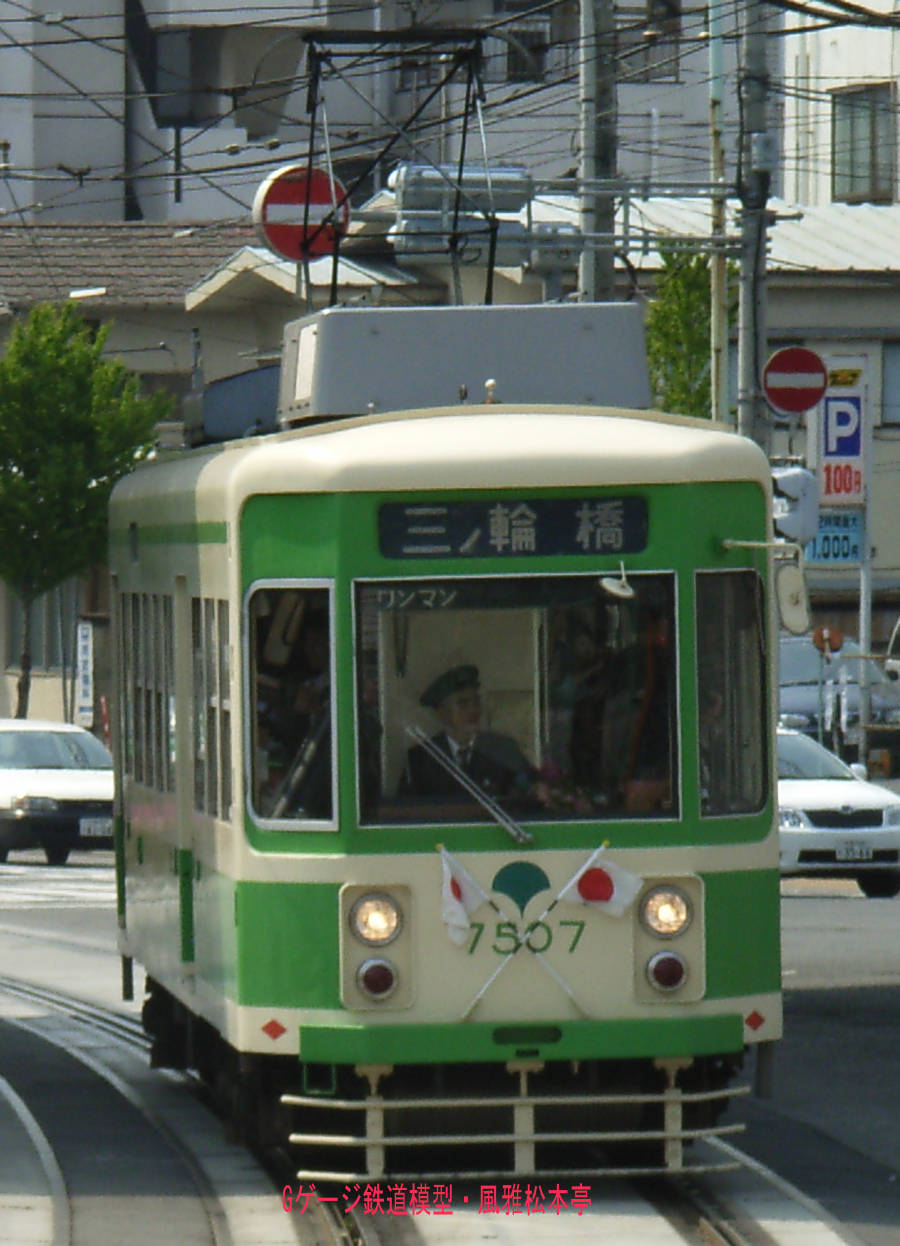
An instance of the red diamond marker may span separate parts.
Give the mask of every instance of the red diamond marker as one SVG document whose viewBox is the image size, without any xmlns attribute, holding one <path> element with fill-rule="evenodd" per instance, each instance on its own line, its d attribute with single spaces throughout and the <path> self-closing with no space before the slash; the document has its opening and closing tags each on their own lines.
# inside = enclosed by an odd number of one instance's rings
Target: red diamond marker
<svg viewBox="0 0 900 1246">
<path fill-rule="evenodd" d="M 745 1020 L 745 1024 L 755 1031 L 765 1023 L 765 1019 L 758 1011 L 754 1010 Z"/>
<path fill-rule="evenodd" d="M 286 1031 L 286 1027 L 281 1024 L 277 1019 L 272 1019 L 260 1028 L 274 1041 L 281 1037 Z"/>
</svg>

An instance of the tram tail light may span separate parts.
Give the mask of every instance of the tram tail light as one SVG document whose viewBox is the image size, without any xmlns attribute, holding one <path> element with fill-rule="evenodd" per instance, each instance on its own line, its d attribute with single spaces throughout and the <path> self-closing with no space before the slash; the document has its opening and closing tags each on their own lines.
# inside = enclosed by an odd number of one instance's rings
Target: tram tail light
<svg viewBox="0 0 900 1246">
<path fill-rule="evenodd" d="M 397 974 L 395 966 L 388 959 L 374 958 L 364 962 L 359 968 L 357 975 L 357 982 L 361 991 L 372 999 L 379 1000 L 388 998 L 395 990 L 397 983 Z"/>
<path fill-rule="evenodd" d="M 649 961 L 646 968 L 648 980 L 653 987 L 661 991 L 668 992 L 674 991 L 681 987 L 687 979 L 688 973 L 686 963 L 680 955 L 671 951 L 657 952 Z"/>
</svg>

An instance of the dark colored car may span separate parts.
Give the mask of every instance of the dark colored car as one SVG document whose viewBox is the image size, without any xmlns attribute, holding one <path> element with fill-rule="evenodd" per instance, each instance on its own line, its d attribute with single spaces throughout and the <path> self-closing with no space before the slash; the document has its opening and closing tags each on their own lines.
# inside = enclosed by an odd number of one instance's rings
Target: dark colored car
<svg viewBox="0 0 900 1246">
<path fill-rule="evenodd" d="M 891 757 L 891 774 L 900 774 L 900 686 L 888 678 L 876 661 L 859 657 L 861 651 L 857 642 L 846 639 L 838 653 L 825 657 L 807 636 L 781 636 L 779 646 L 779 725 L 801 731 L 818 740 L 847 760 L 856 760 L 860 734 L 860 681 L 864 664 L 868 674 L 870 701 L 868 749 L 886 749 Z"/>
<path fill-rule="evenodd" d="M 98 739 L 79 726 L 17 719 L 0 719 L 0 861 L 5 861 L 10 850 L 42 847 L 49 864 L 63 864 L 73 848 L 112 848 L 113 765 L 111 754 Z"/>
</svg>

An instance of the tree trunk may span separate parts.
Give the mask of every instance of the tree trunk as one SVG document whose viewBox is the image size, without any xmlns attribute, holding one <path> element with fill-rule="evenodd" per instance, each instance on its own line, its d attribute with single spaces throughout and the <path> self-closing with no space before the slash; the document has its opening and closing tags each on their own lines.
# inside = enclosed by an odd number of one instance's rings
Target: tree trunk
<svg viewBox="0 0 900 1246">
<path fill-rule="evenodd" d="M 23 630 L 22 649 L 20 663 L 20 674 L 17 684 L 17 698 L 16 717 L 24 719 L 28 716 L 30 693 L 32 661 L 31 642 L 31 627 L 34 599 L 30 596 L 22 598 L 23 614 Z"/>
</svg>

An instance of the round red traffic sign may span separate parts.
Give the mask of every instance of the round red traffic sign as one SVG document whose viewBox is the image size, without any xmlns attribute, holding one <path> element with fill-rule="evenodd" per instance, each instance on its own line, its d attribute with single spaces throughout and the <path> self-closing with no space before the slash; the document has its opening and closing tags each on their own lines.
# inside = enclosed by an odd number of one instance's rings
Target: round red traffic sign
<svg viewBox="0 0 900 1246">
<path fill-rule="evenodd" d="M 823 654 L 836 653 L 842 648 L 844 638 L 840 629 L 835 627 L 820 626 L 814 632 L 812 638 L 814 644 Z"/>
<path fill-rule="evenodd" d="M 769 359 L 763 371 L 763 387 L 766 399 L 772 409 L 781 415 L 799 415 L 811 409 L 822 399 L 827 388 L 828 376 L 825 364 L 817 353 L 805 347 L 786 347 L 775 352 Z"/>
<path fill-rule="evenodd" d="M 262 182 L 255 195 L 252 212 L 254 222 L 264 243 L 282 257 L 295 261 L 333 253 L 339 240 L 346 232 L 350 215 L 349 200 L 341 183 L 323 170 L 301 165 L 290 165 L 278 169 Z"/>
</svg>

